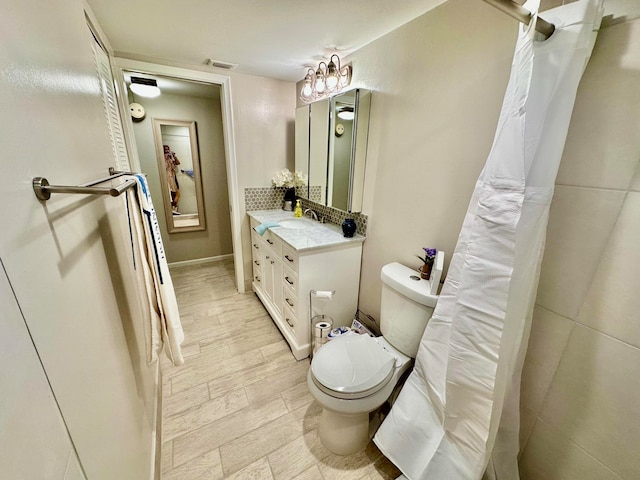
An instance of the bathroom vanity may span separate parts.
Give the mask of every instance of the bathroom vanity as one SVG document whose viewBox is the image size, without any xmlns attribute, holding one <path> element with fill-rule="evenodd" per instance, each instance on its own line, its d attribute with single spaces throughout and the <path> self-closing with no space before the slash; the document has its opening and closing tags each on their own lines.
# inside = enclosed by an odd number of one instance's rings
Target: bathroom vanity
<svg viewBox="0 0 640 480">
<path fill-rule="evenodd" d="M 330 316 L 335 326 L 350 325 L 357 308 L 363 236 L 357 235 L 352 238 L 345 238 L 337 225 L 320 223 L 308 218 L 295 218 L 292 213 L 281 210 L 266 210 L 262 211 L 250 211 L 253 274 L 252 287 L 262 302 L 291 348 L 294 357 L 299 360 L 308 356 L 311 348 L 310 291 L 336 291 L 331 299 L 313 298 L 313 316 L 323 314 Z M 266 222 L 277 222 L 280 226 L 267 229 L 262 236 L 254 228 Z"/>
</svg>

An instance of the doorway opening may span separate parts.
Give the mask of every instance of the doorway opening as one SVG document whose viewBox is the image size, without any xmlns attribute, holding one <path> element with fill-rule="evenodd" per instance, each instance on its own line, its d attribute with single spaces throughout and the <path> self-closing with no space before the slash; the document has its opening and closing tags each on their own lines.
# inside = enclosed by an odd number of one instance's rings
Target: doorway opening
<svg viewBox="0 0 640 480">
<path fill-rule="evenodd" d="M 123 120 L 133 170 L 146 173 L 158 216 L 169 263 L 179 265 L 217 260 L 233 256 L 237 290 L 244 293 L 244 279 L 240 230 L 240 220 L 235 217 L 238 203 L 238 191 L 230 96 L 229 77 L 213 74 L 125 59 L 115 58 L 116 76 L 120 90 L 118 98 L 121 111 L 128 113 Z M 161 94 L 154 98 L 144 97 L 131 91 L 129 85 L 140 82 L 157 84 Z"/>
</svg>

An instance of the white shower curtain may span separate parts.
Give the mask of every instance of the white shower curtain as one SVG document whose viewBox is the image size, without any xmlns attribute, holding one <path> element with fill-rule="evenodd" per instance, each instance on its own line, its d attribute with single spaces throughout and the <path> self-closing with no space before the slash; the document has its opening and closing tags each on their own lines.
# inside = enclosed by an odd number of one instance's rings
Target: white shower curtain
<svg viewBox="0 0 640 480">
<path fill-rule="evenodd" d="M 602 16 L 602 0 L 582 0 L 545 12 L 544 18 L 555 25 L 557 31 L 545 42 L 534 41 L 533 28 L 521 26 L 510 77 L 493 145 L 472 197 L 438 304 L 422 338 L 414 369 L 374 439 L 381 451 L 411 480 L 476 480 L 485 474 L 489 479 L 513 480 L 519 477 L 517 468 L 520 376 L 525 353 L 544 245 L 549 208 L 579 81 L 591 53 Z M 525 8 L 536 12 L 539 0 L 526 2 Z"/>
</svg>

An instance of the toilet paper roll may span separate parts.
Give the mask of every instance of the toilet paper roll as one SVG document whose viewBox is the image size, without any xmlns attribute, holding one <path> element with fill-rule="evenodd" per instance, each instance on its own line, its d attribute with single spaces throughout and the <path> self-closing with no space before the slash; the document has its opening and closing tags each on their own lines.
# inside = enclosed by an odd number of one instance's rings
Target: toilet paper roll
<svg viewBox="0 0 640 480">
<path fill-rule="evenodd" d="M 332 329 L 332 323 L 328 322 L 319 322 L 315 324 L 314 329 L 314 337 L 317 338 L 324 338 L 328 337 L 329 333 Z"/>
<path fill-rule="evenodd" d="M 334 293 L 333 291 L 316 291 L 315 294 L 317 298 L 326 298 L 331 299 Z"/>
</svg>

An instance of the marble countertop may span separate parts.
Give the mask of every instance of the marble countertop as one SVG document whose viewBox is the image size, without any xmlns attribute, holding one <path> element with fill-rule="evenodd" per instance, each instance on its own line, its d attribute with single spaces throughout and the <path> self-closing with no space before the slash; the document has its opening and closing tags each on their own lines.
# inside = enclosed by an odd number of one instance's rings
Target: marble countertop
<svg viewBox="0 0 640 480">
<path fill-rule="evenodd" d="M 327 223 L 323 224 L 314 220 L 312 227 L 301 229 L 295 229 L 280 227 L 273 227 L 268 229 L 274 234 L 298 251 L 302 251 L 351 243 L 363 243 L 366 237 L 356 234 L 351 238 L 344 237 L 341 227 L 331 223 Z M 286 219 L 295 219 L 293 212 L 277 209 L 275 210 L 270 210 L 248 211 L 247 214 L 252 218 L 261 223 L 272 222 L 277 222 Z M 308 216 L 304 218 L 310 220 Z"/>
</svg>

